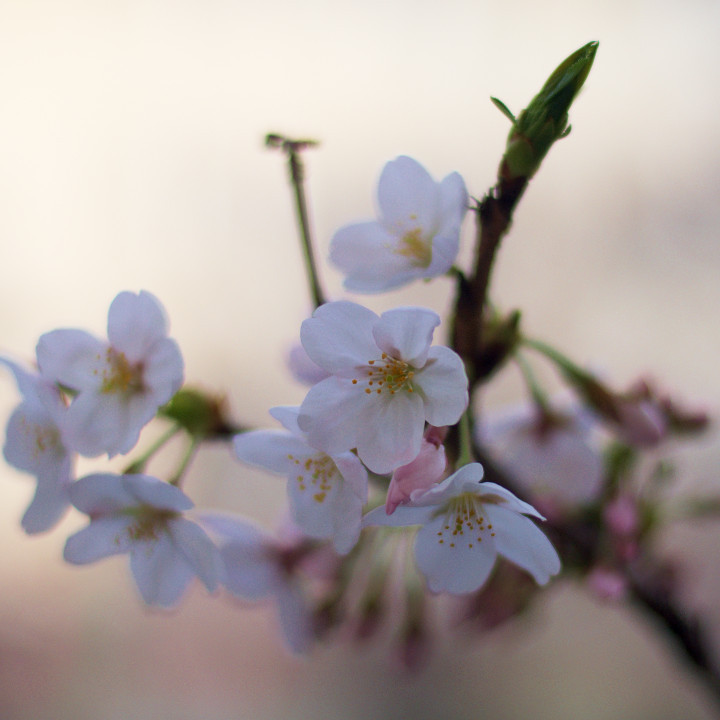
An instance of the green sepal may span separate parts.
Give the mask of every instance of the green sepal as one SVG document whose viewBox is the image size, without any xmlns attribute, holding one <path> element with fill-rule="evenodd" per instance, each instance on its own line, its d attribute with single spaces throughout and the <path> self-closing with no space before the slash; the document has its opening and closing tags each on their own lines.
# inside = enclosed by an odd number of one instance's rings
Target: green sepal
<svg viewBox="0 0 720 720">
<path fill-rule="evenodd" d="M 514 124 L 516 123 L 516 117 L 502 101 L 494 97 L 490 97 L 491 102 L 499 109 L 502 114 L 506 117 Z"/>
</svg>

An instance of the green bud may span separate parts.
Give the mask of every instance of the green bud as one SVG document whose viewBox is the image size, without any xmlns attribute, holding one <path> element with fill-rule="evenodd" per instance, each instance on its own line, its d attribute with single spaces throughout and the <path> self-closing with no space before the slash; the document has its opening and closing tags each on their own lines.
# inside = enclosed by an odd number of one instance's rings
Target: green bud
<svg viewBox="0 0 720 720">
<path fill-rule="evenodd" d="M 207 396 L 199 390 L 183 388 L 174 395 L 170 402 L 158 410 L 160 415 L 181 425 L 189 434 L 198 439 L 226 437 L 240 431 L 240 428 L 233 428 L 225 417 L 224 403 L 222 399 Z"/>
<path fill-rule="evenodd" d="M 502 180 L 512 180 L 516 178 L 530 178 L 534 174 L 553 143 L 569 133 L 568 112 L 570 107 L 589 74 L 599 43 L 594 40 L 578 50 L 566 59 L 551 75 L 539 93 L 525 110 L 521 112 L 514 123 L 509 135 L 505 154 L 498 174 Z"/>
</svg>

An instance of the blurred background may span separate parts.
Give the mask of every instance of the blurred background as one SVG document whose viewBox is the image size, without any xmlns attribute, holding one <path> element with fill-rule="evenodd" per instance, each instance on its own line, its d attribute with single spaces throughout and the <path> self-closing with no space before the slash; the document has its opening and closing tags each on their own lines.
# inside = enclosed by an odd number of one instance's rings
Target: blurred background
<svg viewBox="0 0 720 720">
<path fill-rule="evenodd" d="M 720 405 L 718 308 L 720 304 L 720 130 L 720 4 L 715 0 L 506 0 L 364 0 L 276 0 L 272 3 L 237 0 L 0 0 L 0 351 L 31 360 L 39 334 L 57 327 L 81 327 L 104 335 L 108 304 L 119 290 L 151 290 L 164 304 L 185 357 L 187 381 L 226 395 L 237 422 L 270 426 L 269 406 L 300 403 L 306 390 L 288 378 L 283 358 L 310 309 L 283 157 L 262 147 L 267 131 L 318 139 L 323 144 L 306 156 L 312 220 L 321 258 L 338 226 L 373 216 L 375 184 L 384 163 L 402 153 L 416 157 L 438 179 L 457 169 L 478 198 L 493 184 L 509 124 L 487 99 L 498 95 L 514 112 L 524 107 L 558 63 L 588 40 L 601 41 L 594 68 L 571 114 L 573 133 L 553 148 L 524 198 L 498 260 L 492 295 L 502 306 L 523 308 L 526 330 L 559 346 L 578 361 L 600 369 L 618 388 L 649 372 L 663 386 L 717 414 Z M 64 538 L 84 523 L 75 513 L 47 535 L 28 539 L 18 525 L 33 490 L 32 479 L 3 465 L 0 474 L 0 719 L 9 720 L 353 718 L 605 718 L 704 719 L 716 716 L 705 690 L 644 618 L 627 608 L 603 604 L 578 587 L 560 582 L 547 589 L 542 606 L 526 622 L 483 636 L 440 638 L 429 666 L 413 677 L 394 672 L 388 643 L 379 638 L 360 647 L 342 638 L 299 660 L 284 651 L 272 607 L 246 609 L 195 588 L 174 613 L 155 613 L 141 606 L 124 557 L 80 569 L 62 564 Z M 237 510 L 272 528 L 285 506 L 283 481 L 237 465 L 223 446 L 202 449 L 185 486 L 198 505 Z M 720 522 L 678 525 L 664 535 L 662 552 L 682 563 L 682 594 L 688 606 L 703 613 L 720 647 Z M 715 430 L 680 451 L 681 493 L 717 496 L 720 441 Z M 451 283 L 442 279 L 362 301 L 377 311 L 403 304 L 424 304 L 443 314 L 451 304 Z M 522 387 L 510 372 L 487 393 L 490 405 L 520 399 Z M 10 376 L 0 380 L 0 417 L 7 417 L 19 398 Z M 343 297 L 340 275 L 324 264 L 321 276 L 333 298 Z M 467 262 L 474 230 L 467 218 L 462 261 Z"/>
</svg>

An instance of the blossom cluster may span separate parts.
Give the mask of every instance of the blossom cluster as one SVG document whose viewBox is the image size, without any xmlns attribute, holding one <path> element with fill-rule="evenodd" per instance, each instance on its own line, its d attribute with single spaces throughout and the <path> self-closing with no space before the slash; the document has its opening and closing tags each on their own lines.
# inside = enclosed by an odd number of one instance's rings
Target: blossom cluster
<svg viewBox="0 0 720 720">
<path fill-rule="evenodd" d="M 146 603 L 173 606 L 195 575 L 211 590 L 217 586 L 221 570 L 217 550 L 201 527 L 181 515 L 194 504 L 176 487 L 144 474 L 122 475 L 99 473 L 74 479 L 75 457 L 125 454 L 134 447 L 143 428 L 181 387 L 185 368 L 177 343 L 167 336 L 168 327 L 164 309 L 153 295 L 144 291 L 137 294 L 122 291 L 113 301 L 108 312 L 108 340 L 102 340 L 81 329 L 59 329 L 42 335 L 37 346 L 37 370 L 29 369 L 5 357 L 0 360 L 14 374 L 22 399 L 8 423 L 4 454 L 8 463 L 35 476 L 37 483 L 35 495 L 21 522 L 28 534 L 44 532 L 55 526 L 71 505 L 89 516 L 89 526 L 67 539 L 64 555 L 69 563 L 82 564 L 119 553 L 129 553 L 133 575 Z"/>
<path fill-rule="evenodd" d="M 21 399 L 8 420 L 4 450 L 6 462 L 36 479 L 35 494 L 20 523 L 28 534 L 54 529 L 71 507 L 88 518 L 86 526 L 66 538 L 64 560 L 80 566 L 115 555 L 127 555 L 136 587 L 146 605 L 172 609 L 196 579 L 210 594 L 222 589 L 239 600 L 274 603 L 288 648 L 302 653 L 340 627 L 359 641 L 387 628 L 403 666 L 418 667 L 432 642 L 435 609 L 448 610 L 452 627 L 491 629 L 523 613 L 561 571 L 603 601 L 631 601 L 659 621 L 716 690 L 720 676 L 703 644 L 702 625 L 682 610 L 674 566 L 651 546 L 658 529 L 672 517 L 717 514 L 720 503 L 713 499 L 666 508 L 664 492 L 675 472 L 662 453 L 668 440 L 692 436 L 707 425 L 705 413 L 688 411 L 643 377 L 621 392 L 547 343 L 528 335 L 519 309 L 506 312 L 490 298 L 493 262 L 518 204 L 552 144 L 569 133 L 568 110 L 590 71 L 598 44 L 592 41 L 564 60 L 529 106 L 516 116 L 496 97 L 492 102 L 512 124 L 494 186 L 476 202 L 457 171 L 437 182 L 420 163 L 404 155 L 387 163 L 378 178 L 376 218 L 344 225 L 328 240 L 328 259 L 342 274 L 347 293 L 375 294 L 444 276 L 455 294 L 444 322 L 432 308 L 403 306 L 377 313 L 350 298 L 327 299 L 318 276 L 303 189 L 301 153 L 317 143 L 268 134 L 266 144 L 287 153 L 314 312 L 300 324 L 300 343 L 289 353 L 289 371 L 307 391 L 300 405 L 272 407 L 273 429 L 256 429 L 231 419 L 222 399 L 184 385 L 184 363 L 160 302 L 147 291 L 118 293 L 109 308 L 106 340 L 79 329 L 58 329 L 40 336 L 34 364 L 21 363 L 0 352 L 0 364 L 14 376 Z M 286 481 L 288 508 L 274 533 L 239 514 L 195 508 L 182 483 L 199 446 L 210 441 L 225 441 L 235 461 L 279 475 Z M 507 369 L 516 370 L 528 396 L 520 405 L 502 411 L 487 407 L 479 391 Z M 148 467 L 172 437 L 186 444 L 179 463 L 165 478 L 149 474 Z M 471 209 L 477 224 L 470 268 L 458 260 L 465 215 Z M 565 391 L 550 394 L 534 369 L 536 361 L 550 363 Z M 77 467 L 101 456 L 125 463 L 121 473 L 98 469 L 78 477 Z M 146 426 L 154 419 L 169 426 L 134 454 Z"/>
<path fill-rule="evenodd" d="M 301 326 L 302 357 L 316 372 L 300 407 L 274 407 L 270 412 L 283 429 L 245 431 L 233 436 L 233 450 L 239 460 L 286 476 L 291 518 L 299 537 L 315 543 L 327 541 L 339 558 L 354 550 L 365 527 L 421 525 L 415 545 L 418 566 L 433 592 L 467 593 L 483 585 L 499 553 L 519 565 L 542 584 L 559 571 L 559 560 L 551 545 L 528 517 L 542 518 L 536 510 L 496 484 L 482 482 L 482 467 L 474 462 L 451 473 L 443 444 L 448 429 L 458 423 L 468 407 L 468 381 L 462 359 L 450 348 L 432 342 L 441 317 L 425 307 L 400 307 L 378 315 L 358 303 L 342 300 L 322 304 Z M 44 333 L 37 344 L 37 371 L 3 357 L 2 361 L 14 375 L 23 399 L 9 421 L 4 455 L 9 463 L 36 476 L 38 490 L 22 522 L 29 534 L 51 529 L 71 505 L 89 517 L 89 525 L 67 539 L 64 556 L 69 563 L 82 564 L 115 554 L 129 553 L 132 574 L 146 603 L 172 607 L 195 576 L 211 591 L 223 584 L 238 596 L 254 598 L 276 592 L 291 647 L 304 647 L 298 587 L 278 567 L 278 557 L 287 565 L 287 554 L 244 519 L 208 513 L 193 521 L 188 514 L 194 505 L 173 479 L 169 483 L 143 473 L 142 463 L 119 475 L 99 472 L 75 479 L 73 458 L 123 455 L 134 449 L 143 427 L 181 390 L 184 364 L 177 343 L 168 337 L 165 312 L 154 295 L 122 291 L 109 306 L 107 341 L 75 328 Z M 331 258 L 347 271 L 349 288 L 373 292 L 445 273 L 455 260 L 468 194 L 457 172 L 437 184 L 416 161 L 403 156 L 385 166 L 379 185 L 380 220 L 342 228 L 331 241 Z M 369 512 L 369 476 L 386 484 L 385 504 Z"/>
<path fill-rule="evenodd" d="M 604 519 L 597 543 L 610 550 L 587 566 L 588 586 L 604 597 L 621 597 L 625 589 L 621 568 L 639 554 L 641 507 L 615 478 L 610 482 L 602 450 L 609 428 L 624 449 L 656 447 L 673 431 L 702 427 L 705 418 L 684 413 L 644 382 L 618 394 L 540 343 L 524 342 L 553 360 L 581 401 L 568 404 L 547 398 L 521 361 L 533 402 L 505 413 L 473 413 L 472 392 L 478 369 L 452 348 L 435 342 L 442 318 L 424 307 L 398 307 L 378 314 L 358 303 L 343 299 L 321 303 L 300 327 L 300 344 L 290 353 L 290 371 L 308 390 L 300 406 L 277 406 L 268 411 L 281 428 L 241 429 L 225 419 L 219 405 L 183 387 L 183 361 L 160 302 L 148 292 L 120 292 L 110 306 L 106 341 L 78 329 L 60 329 L 44 334 L 37 344 L 36 369 L 0 356 L 15 378 L 22 400 L 9 419 L 4 450 L 6 462 L 36 477 L 36 493 L 21 522 L 30 534 L 51 530 L 71 506 L 88 516 L 88 525 L 66 539 L 64 559 L 82 565 L 116 554 L 129 554 L 131 573 L 143 600 L 151 606 L 174 607 L 195 577 L 212 593 L 220 587 L 244 600 L 272 599 L 277 604 L 282 631 L 292 651 L 305 652 L 354 602 L 359 636 L 377 626 L 393 567 L 399 563 L 405 584 L 403 641 L 409 665 L 422 645 L 426 591 L 469 599 L 470 616 L 489 627 L 521 610 L 537 588 L 562 571 L 559 553 L 538 524 L 548 518 L 556 527 L 587 508 Z M 455 265 L 468 198 L 462 178 L 456 172 L 437 183 L 417 161 L 401 156 L 384 167 L 378 186 L 379 220 L 344 226 L 330 240 L 330 260 L 344 273 L 346 290 L 372 294 L 458 271 Z M 211 510 L 198 511 L 180 486 L 185 464 L 167 481 L 144 473 L 147 461 L 163 445 L 163 438 L 120 473 L 95 472 L 76 479 L 75 458 L 126 455 L 134 449 L 145 426 L 158 415 L 175 423 L 165 438 L 184 431 L 191 447 L 212 436 L 230 438 L 235 459 L 286 478 L 289 514 L 276 536 L 242 516 Z M 484 331 L 502 339 L 497 358 L 513 357 L 522 343 L 511 320 L 492 314 Z M 407 553 L 414 556 L 413 572 L 408 572 Z M 479 608 L 475 599 L 481 591 L 485 600 Z"/>
</svg>

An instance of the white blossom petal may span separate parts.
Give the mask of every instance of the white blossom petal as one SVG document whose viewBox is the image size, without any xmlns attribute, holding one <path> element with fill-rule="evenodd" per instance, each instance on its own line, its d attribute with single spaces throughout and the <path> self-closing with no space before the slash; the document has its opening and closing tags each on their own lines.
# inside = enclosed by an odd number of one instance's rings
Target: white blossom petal
<svg viewBox="0 0 720 720">
<path fill-rule="evenodd" d="M 69 490 L 71 502 L 77 509 L 91 517 L 115 513 L 135 504 L 135 498 L 123 485 L 119 480 L 118 476 L 108 473 L 99 473 L 86 476 L 73 483 Z"/>
<path fill-rule="evenodd" d="M 332 238 L 330 246 L 330 261 L 347 276 L 343 283 L 346 290 L 367 293 L 383 292 L 405 284 L 418 276 L 417 269 L 410 264 L 405 256 L 397 252 L 397 238 L 386 230 L 378 222 L 367 222 L 349 225 L 339 229 Z"/>
<path fill-rule="evenodd" d="M 418 227 L 425 229 L 435 230 L 441 205 L 437 184 L 423 166 L 410 157 L 401 156 L 385 165 L 378 183 L 378 202 L 381 213 L 381 222 L 386 229 L 396 235 L 401 235 Z"/>
<path fill-rule="evenodd" d="M 318 365 L 331 373 L 350 371 L 358 365 L 364 364 L 378 355 L 378 349 L 371 332 L 378 319 L 377 315 L 363 306 L 345 301 L 338 301 L 321 305 L 314 313 L 312 317 L 305 320 L 301 326 L 301 341 L 309 357 Z"/>
<path fill-rule="evenodd" d="M 338 554 L 346 554 L 356 544 L 360 531 L 363 501 L 344 480 L 329 456 L 324 456 L 319 458 L 308 458 L 307 472 L 301 465 L 297 477 L 290 476 L 288 480 L 288 493 L 290 498 L 292 515 L 299 528 L 310 537 L 332 540 Z"/>
<path fill-rule="evenodd" d="M 342 475 L 345 482 L 355 495 L 365 504 L 368 496 L 368 474 L 362 463 L 355 454 L 349 452 L 331 457 Z"/>
<path fill-rule="evenodd" d="M 287 357 L 287 365 L 293 378 L 302 384 L 310 386 L 328 377 L 329 373 L 311 360 L 309 356 L 301 344 L 295 344 L 289 351 Z"/>
<path fill-rule="evenodd" d="M 184 362 L 178 345 L 172 338 L 164 338 L 157 341 L 144 357 L 143 394 L 146 402 L 152 401 L 154 405 L 160 406 L 169 401 L 182 385 L 184 373 Z"/>
<path fill-rule="evenodd" d="M 269 409 L 269 414 L 280 423 L 287 430 L 297 437 L 304 438 L 304 432 L 299 428 L 298 419 L 300 412 L 300 406 L 277 406 Z M 321 379 L 326 379 L 327 375 L 326 376 Z"/>
<path fill-rule="evenodd" d="M 111 516 L 93 520 L 87 527 L 72 535 L 67 539 L 64 550 L 64 559 L 68 562 L 74 564 L 87 564 L 114 555 L 128 552 L 132 545 L 129 529 L 133 522 L 133 518 L 126 516 Z"/>
<path fill-rule="evenodd" d="M 404 527 L 416 525 L 425 525 L 432 519 L 435 513 L 435 507 L 420 507 L 409 505 L 403 505 L 396 508 L 395 512 L 388 514 L 384 505 L 373 509 L 364 515 L 362 522 L 362 527 L 380 526 L 399 527 Z"/>
<path fill-rule="evenodd" d="M 515 513 L 521 513 L 533 516 L 541 520 L 546 520 L 532 505 L 518 498 L 510 491 L 492 482 L 482 482 L 479 490 L 481 499 L 484 503 L 489 504 L 492 497 L 492 505 L 497 504 L 506 509 Z"/>
<path fill-rule="evenodd" d="M 495 541 L 498 552 L 512 562 L 530 573 L 538 584 L 543 585 L 547 583 L 550 577 L 559 573 L 561 566 L 558 555 L 551 543 L 531 520 L 502 506 L 491 506 L 484 506 L 489 519 L 497 529 Z"/>
<path fill-rule="evenodd" d="M 98 397 L 88 394 L 81 394 L 76 397 L 68 411 L 66 425 L 66 430 L 68 441 L 73 449 L 86 457 L 97 457 L 108 450 L 114 456 L 118 451 L 117 436 L 126 429 L 122 420 L 114 411 L 114 403 L 108 398 Z"/>
<path fill-rule="evenodd" d="M 392 357 L 403 360 L 413 366 L 419 368 L 425 365 L 432 340 L 434 330 L 440 323 L 440 317 L 434 312 L 425 308 L 413 307 L 392 309 L 384 312 L 373 328 L 373 336 L 379 348 Z"/>
<path fill-rule="evenodd" d="M 137 294 L 130 292 L 121 292 L 112 301 L 108 315 L 108 338 L 112 346 L 124 353 L 130 362 L 135 363 L 146 357 L 156 343 L 164 338 L 167 333 L 168 325 L 163 308 L 155 296 L 145 290 Z"/>
<path fill-rule="evenodd" d="M 381 400 L 363 408 L 358 415 L 357 440 L 357 449 L 360 459 L 374 472 L 381 474 L 390 472 L 400 465 L 406 464 L 416 457 L 420 449 L 424 427 L 423 399 L 418 394 L 398 393 L 389 400 Z"/>
<path fill-rule="evenodd" d="M 233 437 L 233 447 L 237 458 L 243 462 L 281 474 L 287 474 L 293 465 L 293 458 L 301 457 L 307 455 L 309 449 L 307 443 L 284 430 L 259 430 L 246 432 Z"/>
<path fill-rule="evenodd" d="M 151 476 L 140 474 L 122 475 L 120 479 L 124 489 L 134 498 L 134 504 L 147 505 L 157 509 L 179 513 L 191 509 L 195 504 L 178 488 Z"/>
<path fill-rule="evenodd" d="M 176 550 L 184 559 L 209 592 L 213 592 L 217 587 L 223 572 L 221 559 L 219 551 L 201 527 L 195 523 L 182 517 L 170 521 L 168 525 L 171 538 Z"/>
<path fill-rule="evenodd" d="M 78 391 L 99 386 L 102 380 L 99 370 L 104 365 L 108 344 L 99 340 L 85 331 L 73 329 L 59 329 L 44 334 L 40 337 L 36 350 L 38 365 L 41 375 L 48 380 Z"/>
<path fill-rule="evenodd" d="M 446 529 L 444 516 L 438 516 L 418 531 L 415 542 L 415 555 L 418 568 L 426 577 L 430 590 L 434 592 L 447 592 L 453 594 L 462 594 L 472 592 L 481 587 L 487 579 L 493 567 L 497 555 L 494 540 L 487 532 L 478 537 L 467 532 L 463 537 L 454 538 Z M 394 515 L 398 513 L 403 508 L 399 508 Z"/>
<path fill-rule="evenodd" d="M 10 465 L 39 477 L 64 479 L 62 471 L 66 466 L 66 462 L 69 458 L 69 453 L 62 443 L 60 429 L 44 410 L 24 401 L 13 412 L 8 421 L 4 451 L 5 459 Z"/>
<path fill-rule="evenodd" d="M 66 513 L 70 506 L 69 490 L 70 482 L 70 461 L 68 457 L 58 468 L 56 477 L 39 477 L 33 499 L 23 516 L 21 523 L 23 529 L 29 534 L 44 532 L 52 528 Z"/>
<path fill-rule="evenodd" d="M 358 422 L 356 411 L 357 404 L 367 405 L 368 401 L 362 397 L 363 393 L 348 381 L 332 376 L 312 387 L 309 391 L 300 407 L 298 422 L 300 429 L 307 434 L 308 444 L 331 455 L 337 455 L 357 446 Z"/>
<path fill-rule="evenodd" d="M 448 348 L 441 346 L 432 346 L 428 353 L 428 359 L 424 366 L 416 372 L 414 379 L 421 389 L 425 402 L 425 419 L 432 425 L 439 427 L 456 424 L 468 405 L 468 382 L 463 363 L 459 356 Z"/>
<path fill-rule="evenodd" d="M 156 539 L 134 542 L 130 548 L 130 565 L 133 576 L 144 601 L 148 604 L 169 608 L 176 604 L 189 585 L 194 575 L 185 558 L 178 553 L 169 534 L 165 531 L 160 533 Z"/>
<path fill-rule="evenodd" d="M 440 482 L 430 487 L 424 492 L 413 495 L 412 505 L 421 507 L 442 505 L 451 498 L 464 492 L 478 493 L 484 472 L 482 466 L 478 463 L 471 463 L 462 467 L 454 473 Z"/>
</svg>

